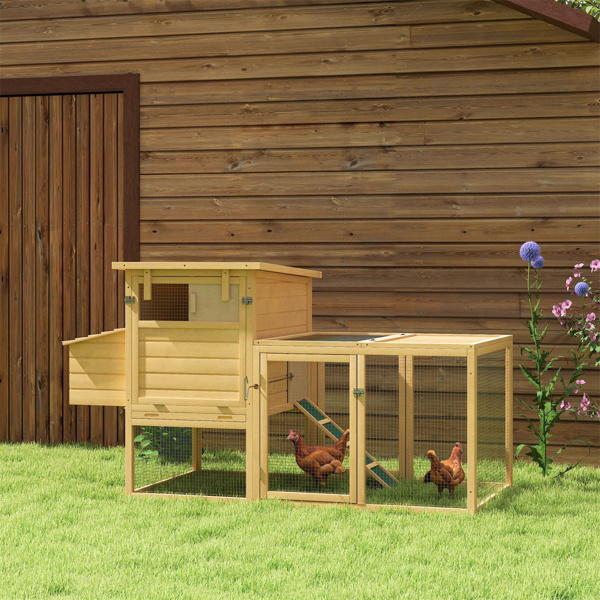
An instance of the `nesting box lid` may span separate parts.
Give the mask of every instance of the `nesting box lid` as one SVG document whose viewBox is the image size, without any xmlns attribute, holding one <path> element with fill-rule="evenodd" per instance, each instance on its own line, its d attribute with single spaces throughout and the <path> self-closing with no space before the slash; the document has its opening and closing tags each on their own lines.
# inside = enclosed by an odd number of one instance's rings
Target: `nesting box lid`
<svg viewBox="0 0 600 600">
<path fill-rule="evenodd" d="M 323 274 L 319 271 L 260 262 L 199 262 L 187 261 L 185 262 L 112 262 L 112 268 L 118 270 L 231 270 L 236 270 L 263 271 L 315 278 L 321 278 Z"/>
</svg>

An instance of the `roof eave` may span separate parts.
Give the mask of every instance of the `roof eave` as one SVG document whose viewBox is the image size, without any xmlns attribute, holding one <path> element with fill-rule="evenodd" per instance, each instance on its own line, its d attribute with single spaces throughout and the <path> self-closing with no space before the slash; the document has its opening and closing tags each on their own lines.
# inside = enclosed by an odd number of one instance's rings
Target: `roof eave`
<svg viewBox="0 0 600 600">
<path fill-rule="evenodd" d="M 584 12 L 552 0 L 493 0 L 496 2 L 511 8 L 535 18 L 539 19 L 595 42 L 600 42 L 600 22 L 588 14 Z"/>
</svg>

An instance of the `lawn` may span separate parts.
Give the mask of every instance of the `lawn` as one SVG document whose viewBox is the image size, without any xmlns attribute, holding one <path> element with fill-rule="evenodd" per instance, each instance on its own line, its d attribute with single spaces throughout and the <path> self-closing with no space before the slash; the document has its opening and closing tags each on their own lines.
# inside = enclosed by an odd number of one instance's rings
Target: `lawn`
<svg viewBox="0 0 600 600">
<path fill-rule="evenodd" d="M 322 599 L 500 599 L 555 600 L 598 599 L 600 586 L 597 558 L 600 553 L 600 469 L 577 467 L 563 478 L 543 480 L 535 467 L 521 462 L 515 466 L 515 486 L 491 502 L 478 514 L 416 514 L 390 509 L 372 512 L 343 507 L 304 507 L 278 501 L 244 502 L 212 502 L 194 498 L 125 497 L 124 490 L 124 450 L 79 446 L 0 445 L 0 599 L 94 598 L 171 599 L 271 599 L 291 598 Z"/>
</svg>

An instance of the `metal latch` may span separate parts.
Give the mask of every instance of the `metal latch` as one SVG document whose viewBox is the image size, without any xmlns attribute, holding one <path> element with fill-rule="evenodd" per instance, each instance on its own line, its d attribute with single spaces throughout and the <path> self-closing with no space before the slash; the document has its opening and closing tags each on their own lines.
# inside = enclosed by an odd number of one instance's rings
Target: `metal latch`
<svg viewBox="0 0 600 600">
<path fill-rule="evenodd" d="M 365 395 L 365 391 L 364 388 L 354 388 L 353 391 L 354 396 L 359 397 L 359 396 L 363 396 Z"/>
<path fill-rule="evenodd" d="M 253 301 L 253 298 L 251 297 L 242 297 L 241 302 L 244 305 L 251 305 Z"/>
<path fill-rule="evenodd" d="M 136 296 L 125 296 L 124 299 L 125 304 L 134 304 L 136 300 L 135 297 Z"/>
</svg>

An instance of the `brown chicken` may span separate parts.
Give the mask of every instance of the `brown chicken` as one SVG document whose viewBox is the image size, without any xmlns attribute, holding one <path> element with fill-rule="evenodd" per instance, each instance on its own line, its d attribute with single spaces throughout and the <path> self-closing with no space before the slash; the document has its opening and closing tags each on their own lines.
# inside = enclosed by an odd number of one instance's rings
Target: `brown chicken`
<svg viewBox="0 0 600 600">
<path fill-rule="evenodd" d="M 453 449 L 450 457 L 444 461 L 439 461 L 435 452 L 431 450 L 427 452 L 427 457 L 430 461 L 431 465 L 431 469 L 425 475 L 423 479 L 424 483 L 432 482 L 437 486 L 440 497 L 444 489 L 448 489 L 450 494 L 452 495 L 456 486 L 460 484 L 465 478 L 465 474 L 461 464 L 462 446 L 458 441 Z"/>
<path fill-rule="evenodd" d="M 295 456 L 296 462 L 301 469 L 312 476 L 316 483 L 324 487 L 328 476 L 334 474 L 344 473 L 343 461 L 345 456 L 347 443 L 350 431 L 347 429 L 337 442 L 332 446 L 306 446 L 300 435 L 291 430 L 287 438 L 294 443 L 295 449 Z"/>
</svg>

